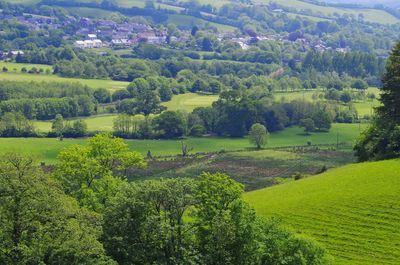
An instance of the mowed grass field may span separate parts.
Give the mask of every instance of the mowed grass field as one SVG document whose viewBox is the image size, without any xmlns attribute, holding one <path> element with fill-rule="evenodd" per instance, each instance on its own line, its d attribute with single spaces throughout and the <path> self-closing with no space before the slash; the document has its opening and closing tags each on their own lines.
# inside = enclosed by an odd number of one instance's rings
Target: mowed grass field
<svg viewBox="0 0 400 265">
<path fill-rule="evenodd" d="M 339 132 L 339 142 L 345 142 L 352 144 L 358 136 L 361 131 L 366 128 L 366 125 L 352 124 L 334 124 L 329 133 L 317 133 L 309 135 L 304 135 L 302 128 L 294 127 L 270 135 L 267 147 L 297 146 L 306 145 L 309 140 L 314 144 L 336 144 Z M 59 151 L 64 148 L 73 144 L 84 144 L 88 141 L 85 139 L 64 139 L 64 141 L 58 141 L 57 139 L 45 138 L 0 138 L 0 153 L 14 152 L 18 152 L 35 155 L 40 161 L 54 162 Z M 203 138 L 189 138 L 185 140 L 189 146 L 194 148 L 192 152 L 211 152 L 224 150 L 228 151 L 250 149 L 253 147 L 247 138 L 213 138 L 205 137 Z M 130 149 L 138 151 L 145 155 L 149 149 L 154 156 L 176 155 L 181 153 L 181 140 L 127 140 Z"/>
<path fill-rule="evenodd" d="M 185 111 L 190 112 L 197 107 L 202 107 L 211 106 L 213 102 L 217 101 L 219 97 L 218 95 L 205 95 L 193 93 L 185 93 L 187 94 L 182 94 L 173 96 L 172 100 L 168 102 L 161 104 L 168 108 L 168 110 L 181 110 Z"/>
<path fill-rule="evenodd" d="M 30 64 L 5 63 L 0 61 L 0 80 L 21 81 L 49 82 L 67 82 L 72 83 L 77 82 L 88 86 L 92 88 L 105 88 L 113 91 L 127 87 L 129 83 L 127 82 L 109 80 L 91 79 L 70 78 L 66 78 L 60 77 L 56 75 L 43 73 L 37 74 L 21 73 L 21 69 L 24 67 L 28 70 L 34 67 L 38 69 L 42 68 L 45 72 L 46 69 L 52 69 L 52 67 L 48 65 Z M 2 72 L 1 69 L 6 66 L 9 72 Z"/>
<path fill-rule="evenodd" d="M 354 164 L 331 170 L 324 174 L 252 192 L 246 194 L 245 199 L 255 208 L 257 213 L 265 217 L 277 216 L 282 218 L 283 224 L 298 233 L 312 237 L 324 245 L 335 258 L 335 264 L 346 265 L 382 265 L 386 264 L 399 265 L 400 259 L 400 160 L 385 161 L 360 164 Z"/>
</svg>

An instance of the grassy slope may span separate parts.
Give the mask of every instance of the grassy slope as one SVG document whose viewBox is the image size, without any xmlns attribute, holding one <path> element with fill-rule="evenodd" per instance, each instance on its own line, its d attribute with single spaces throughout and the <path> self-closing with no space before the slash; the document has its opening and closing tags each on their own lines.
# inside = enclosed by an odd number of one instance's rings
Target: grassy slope
<svg viewBox="0 0 400 265">
<path fill-rule="evenodd" d="M 294 127 L 271 135 L 267 147 L 274 147 L 298 145 L 306 145 L 307 141 L 311 140 L 313 144 L 327 144 L 325 143 L 336 144 L 337 133 L 340 132 L 339 139 L 342 142 L 352 143 L 359 134 L 359 124 L 335 124 L 329 133 L 318 133 L 310 135 L 303 135 L 301 128 Z M 13 152 L 11 151 L 33 154 L 43 161 L 54 162 L 56 155 L 61 149 L 73 144 L 84 144 L 87 140 L 81 139 L 71 140 L 67 139 L 62 142 L 55 139 L 37 138 L 0 138 L 0 153 Z M 194 148 L 193 152 L 208 152 L 224 150 L 240 150 L 253 147 L 246 138 L 188 138 L 187 143 Z M 150 149 L 155 156 L 164 155 L 176 155 L 181 153 L 181 145 L 180 140 L 132 140 L 127 142 L 132 150 L 136 150 L 144 154 Z M 360 129 L 366 128 L 363 124 Z"/>
<path fill-rule="evenodd" d="M 106 88 L 112 90 L 122 89 L 127 87 L 128 82 L 115 81 L 111 80 L 84 79 L 74 78 L 65 78 L 50 74 L 35 74 L 21 73 L 21 69 L 24 67 L 29 70 L 33 67 L 36 67 L 38 69 L 52 69 L 52 67 L 47 65 L 30 64 L 5 63 L 0 61 L 0 71 L 4 66 L 8 68 L 8 73 L 0 72 L 0 80 L 23 81 L 28 81 L 61 82 L 76 82 L 81 83 L 93 88 Z"/>
<path fill-rule="evenodd" d="M 388 161 L 351 165 L 329 171 L 321 175 L 249 193 L 244 196 L 256 209 L 261 216 L 280 216 L 285 224 L 295 231 L 315 238 L 326 246 L 335 258 L 335 264 L 363 264 L 399 264 L 400 255 L 400 160 Z"/>
<path fill-rule="evenodd" d="M 216 27 L 219 31 L 232 32 L 236 30 L 236 28 L 228 25 L 225 25 L 207 21 L 205 20 L 194 17 L 183 15 L 169 15 L 168 22 L 177 25 L 178 27 L 182 27 L 190 29 L 194 26 L 206 26 L 204 25 L 209 24 L 212 26 Z"/>
<path fill-rule="evenodd" d="M 363 14 L 366 21 L 379 23 L 386 24 L 393 24 L 399 22 L 400 20 L 388 13 L 384 11 L 375 9 L 356 9 L 344 8 L 328 7 L 316 5 L 297 0 L 256 0 L 253 2 L 260 3 L 266 3 L 275 2 L 282 5 L 299 10 L 311 10 L 316 13 L 320 13 L 326 16 L 332 15 L 333 13 L 353 15 L 356 17 L 360 14 Z"/>
</svg>

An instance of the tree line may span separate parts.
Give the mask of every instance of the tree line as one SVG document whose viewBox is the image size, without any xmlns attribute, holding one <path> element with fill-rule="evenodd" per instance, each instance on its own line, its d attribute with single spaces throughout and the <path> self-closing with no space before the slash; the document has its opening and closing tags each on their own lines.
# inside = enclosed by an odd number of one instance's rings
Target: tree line
<svg viewBox="0 0 400 265">
<path fill-rule="evenodd" d="M 312 129 L 308 129 L 308 131 L 329 131 L 332 122 L 354 122 L 357 118 L 357 113 L 355 109 L 350 107 L 342 107 L 338 104 L 333 102 L 320 102 L 314 103 L 298 100 L 285 103 L 277 103 L 268 98 L 260 99 L 252 99 L 250 95 L 236 91 L 227 91 L 222 93 L 219 100 L 214 103 L 211 107 L 201 107 L 194 109 L 192 113 L 187 113 L 180 111 L 165 111 L 156 116 L 133 116 L 128 113 L 120 115 L 114 120 L 114 134 L 120 137 L 127 138 L 137 138 L 141 139 L 164 138 L 168 139 L 189 136 L 201 136 L 207 134 L 232 137 L 242 137 L 248 134 L 250 129 L 253 125 L 258 123 L 266 127 L 269 132 L 276 132 L 284 129 L 290 126 L 303 126 L 303 119 L 311 119 L 313 123 Z"/>
</svg>

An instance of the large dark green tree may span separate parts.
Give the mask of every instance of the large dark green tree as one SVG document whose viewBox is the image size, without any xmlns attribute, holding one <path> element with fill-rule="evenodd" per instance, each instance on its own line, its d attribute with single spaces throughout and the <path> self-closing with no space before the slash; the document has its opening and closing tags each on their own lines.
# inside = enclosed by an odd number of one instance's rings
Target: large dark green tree
<svg viewBox="0 0 400 265">
<path fill-rule="evenodd" d="M 400 73 L 400 42 L 394 48 L 387 63 L 386 72 L 383 78 L 383 84 L 381 98 L 382 106 L 377 109 L 377 114 L 372 125 L 360 137 L 355 147 L 356 154 L 361 161 L 383 159 L 398 157 L 400 156 Z"/>
<path fill-rule="evenodd" d="M 71 197 L 66 196 L 56 181 L 45 174 L 38 166 L 38 162 L 30 158 L 14 154 L 8 154 L 0 157 L 0 264 L 13 264 L 17 265 L 38 264 L 72 264 L 77 265 L 88 264 L 114 264 L 116 263 L 106 256 L 102 244 L 97 240 L 101 233 L 101 219 L 99 215 L 79 207 L 77 201 Z"/>
</svg>

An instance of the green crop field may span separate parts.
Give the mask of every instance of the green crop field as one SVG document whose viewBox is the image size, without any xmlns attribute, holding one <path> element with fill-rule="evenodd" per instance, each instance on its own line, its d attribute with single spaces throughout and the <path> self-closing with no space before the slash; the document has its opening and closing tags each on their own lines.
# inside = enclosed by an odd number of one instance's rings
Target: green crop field
<svg viewBox="0 0 400 265">
<path fill-rule="evenodd" d="M 303 129 L 296 127 L 289 128 L 283 131 L 276 133 L 270 135 L 267 147 L 295 146 L 306 145 L 309 140 L 314 144 L 336 144 L 339 135 L 339 142 L 353 143 L 361 131 L 366 128 L 366 125 L 352 124 L 334 124 L 329 133 L 316 133 L 309 135 L 303 134 Z M 37 156 L 41 160 L 49 162 L 54 162 L 57 153 L 63 148 L 73 144 L 82 144 L 87 141 L 84 139 L 66 139 L 61 142 L 56 139 L 40 138 L 0 138 L 0 153 L 13 152 L 12 151 L 32 154 Z M 241 150 L 253 147 L 246 138 L 211 138 L 205 137 L 203 138 L 189 138 L 186 140 L 189 146 L 194 147 L 193 152 L 210 152 L 224 150 L 228 151 L 233 150 Z M 180 140 L 129 140 L 127 142 L 132 150 L 136 150 L 144 154 L 150 149 L 154 156 L 166 155 L 176 155 L 181 153 L 181 145 Z M 97 126 L 102 126 L 96 118 L 93 122 Z M 113 116 L 107 116 L 108 119 Z"/>
<path fill-rule="evenodd" d="M 83 84 L 88 86 L 92 88 L 105 88 L 111 90 L 115 90 L 119 89 L 126 88 L 129 82 L 116 81 L 110 80 L 84 79 L 74 78 L 66 78 L 60 77 L 56 75 L 43 73 L 41 74 L 35 74 L 21 73 L 18 67 L 22 68 L 23 67 L 28 65 L 24 64 L 0 63 L 0 70 L 4 65 L 10 70 L 7 72 L 0 72 L 0 80 L 22 81 L 51 82 L 75 82 Z M 26 69 L 30 70 L 33 66 L 39 69 L 42 68 L 44 69 L 51 66 L 40 65 L 36 65 L 29 64 L 30 67 Z M 13 69 L 17 69 L 17 71 L 11 70 Z"/>
<path fill-rule="evenodd" d="M 317 15 L 319 14 L 323 16 L 331 16 L 335 13 L 353 15 L 357 18 L 360 13 L 364 16 L 364 20 L 366 21 L 384 24 L 394 24 L 399 22 L 400 20 L 388 13 L 382 10 L 374 9 L 363 9 L 347 8 L 343 8 L 324 6 L 316 5 L 311 3 L 307 3 L 299 0 L 257 0 L 254 2 L 262 4 L 274 2 L 287 7 L 296 9 L 297 11 L 306 10 L 311 10 Z"/>
<path fill-rule="evenodd" d="M 200 107 L 211 106 L 213 102 L 217 101 L 219 96 L 217 95 L 204 95 L 192 93 L 185 93 L 187 94 L 182 94 L 174 96 L 171 101 L 162 104 L 170 110 L 182 110 L 190 112 L 191 111 L 197 107 Z"/>
<path fill-rule="evenodd" d="M 258 214 L 267 217 L 275 216 L 282 217 L 283 224 L 289 227 L 298 233 L 312 237 L 324 245 L 335 258 L 335 264 L 346 265 L 354 265 L 399 264 L 400 254 L 400 160 L 387 161 L 349 165 L 344 167 L 331 170 L 324 174 L 252 192 L 246 194 L 245 199 L 254 206 Z"/>
</svg>

